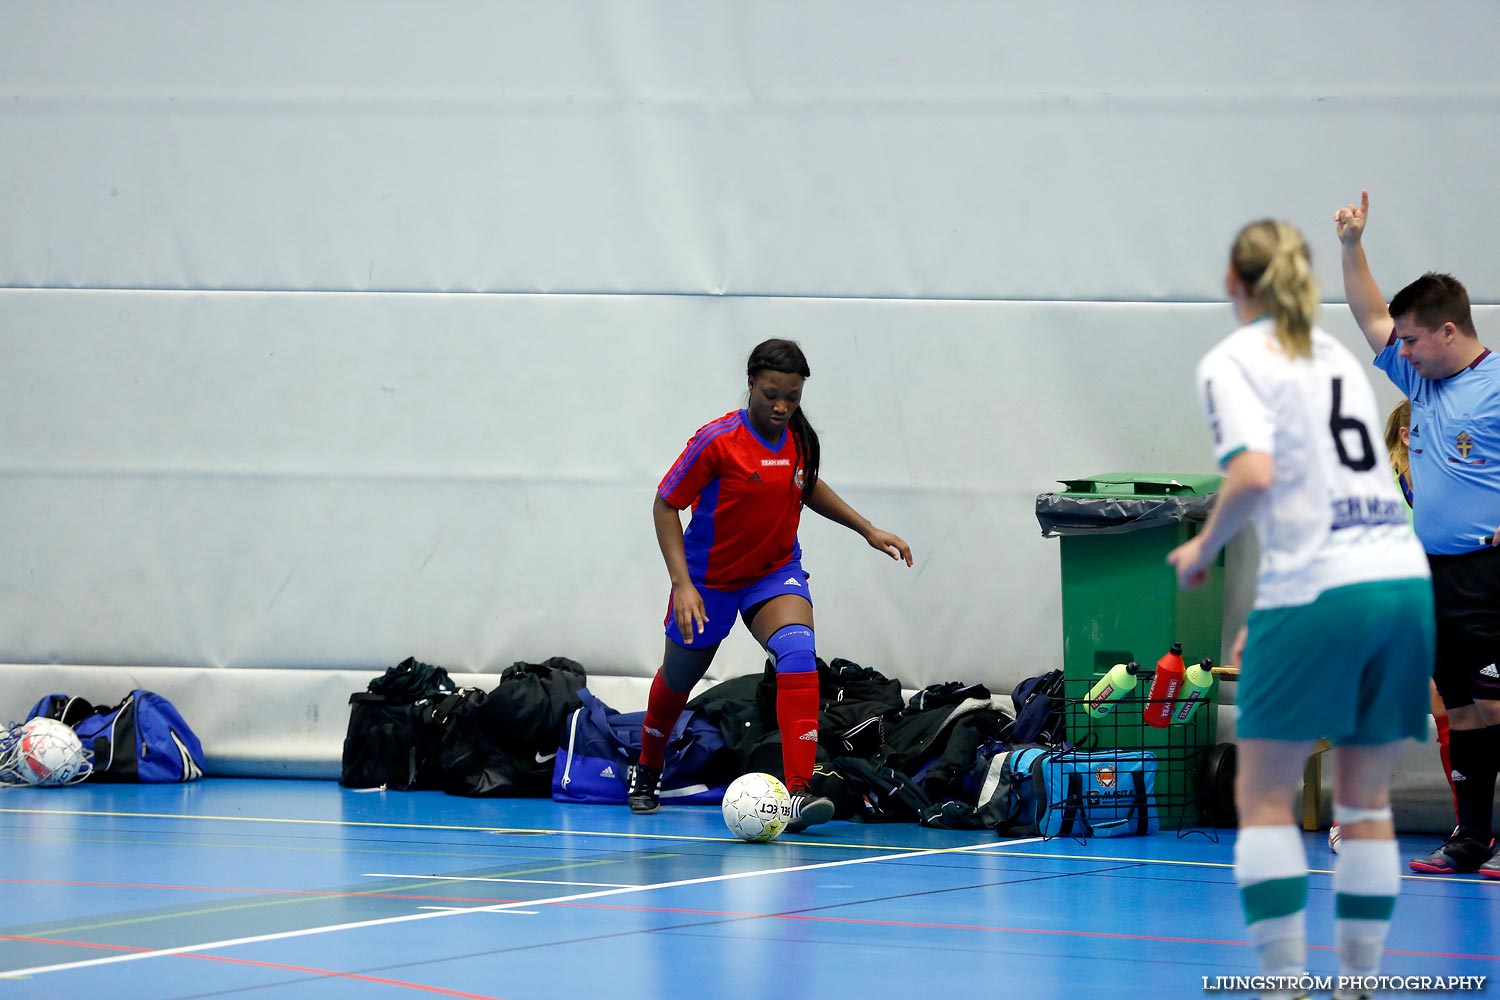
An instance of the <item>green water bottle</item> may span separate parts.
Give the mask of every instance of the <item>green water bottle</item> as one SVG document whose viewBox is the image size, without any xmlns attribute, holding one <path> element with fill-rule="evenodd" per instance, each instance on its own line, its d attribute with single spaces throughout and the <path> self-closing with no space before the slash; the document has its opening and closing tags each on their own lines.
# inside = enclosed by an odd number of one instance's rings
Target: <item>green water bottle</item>
<svg viewBox="0 0 1500 1000">
<path fill-rule="evenodd" d="M 1190 666 L 1185 670 L 1182 684 L 1178 692 L 1178 697 L 1171 720 L 1173 724 L 1184 724 L 1190 720 L 1200 704 L 1207 701 L 1214 682 L 1211 659 L 1204 659 L 1201 663 Z"/>
<path fill-rule="evenodd" d="M 1107 715 L 1114 706 L 1114 702 L 1136 688 L 1139 665 L 1134 661 L 1114 665 L 1090 690 L 1085 700 L 1086 708 L 1089 715 L 1097 718 Z"/>
</svg>

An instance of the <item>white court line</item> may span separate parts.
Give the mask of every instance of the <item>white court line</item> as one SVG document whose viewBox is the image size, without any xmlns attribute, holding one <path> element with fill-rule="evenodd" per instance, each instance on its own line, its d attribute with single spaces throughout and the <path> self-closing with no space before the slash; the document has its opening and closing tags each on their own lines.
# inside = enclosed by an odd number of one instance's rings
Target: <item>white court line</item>
<svg viewBox="0 0 1500 1000">
<path fill-rule="evenodd" d="M 609 888 L 646 888 L 635 884 L 594 882 L 583 882 L 552 880 L 536 880 L 515 878 L 485 877 L 461 877 L 430 874 L 410 874 L 364 873 L 362 877 L 410 879 L 481 882 L 504 883 L 518 883 L 569 886 L 604 887 Z"/>
<path fill-rule="evenodd" d="M 565 903 L 642 892 L 774 875 L 818 870 L 887 861 L 899 861 L 927 856 L 988 850 L 1038 842 L 1043 838 L 1036 837 L 999 842 L 992 841 L 960 847 L 927 849 L 782 868 L 761 869 L 653 884 L 614 888 L 537 900 L 528 900 L 469 909 L 435 911 L 209 942 L 37 967 L 0 971 L 0 979 L 24 977 L 174 955 L 218 950 L 242 945 L 297 938 L 348 930 L 382 926 L 475 913 L 497 912 L 526 907 Z"/>
<path fill-rule="evenodd" d="M 417 909 L 424 910 L 433 910 L 451 912 L 469 912 L 471 908 L 434 906 L 421 906 Z M 539 911 L 519 910 L 507 910 L 503 911 L 497 911 L 503 914 L 537 915 Z"/>
</svg>

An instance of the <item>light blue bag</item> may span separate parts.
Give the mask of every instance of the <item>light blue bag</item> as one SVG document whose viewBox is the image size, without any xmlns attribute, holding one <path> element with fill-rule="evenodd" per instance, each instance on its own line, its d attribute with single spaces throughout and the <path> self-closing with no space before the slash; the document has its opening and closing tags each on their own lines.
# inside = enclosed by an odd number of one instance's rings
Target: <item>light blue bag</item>
<svg viewBox="0 0 1500 1000">
<path fill-rule="evenodd" d="M 1156 756 L 1149 750 L 1099 750 L 1087 752 L 1036 745 L 1021 745 L 992 757 L 978 799 L 978 815 L 987 825 L 1006 835 L 1056 837 L 1109 837 L 1151 833 L 1159 830 L 1159 812 L 1155 803 Z"/>
<path fill-rule="evenodd" d="M 1150 750 L 1110 750 L 1050 752 L 1039 756 L 1032 764 L 1033 782 L 1039 801 L 1038 833 L 1045 837 L 1110 837 L 1155 833 L 1159 828 L 1159 811 L 1155 802 L 1156 755 Z"/>
</svg>

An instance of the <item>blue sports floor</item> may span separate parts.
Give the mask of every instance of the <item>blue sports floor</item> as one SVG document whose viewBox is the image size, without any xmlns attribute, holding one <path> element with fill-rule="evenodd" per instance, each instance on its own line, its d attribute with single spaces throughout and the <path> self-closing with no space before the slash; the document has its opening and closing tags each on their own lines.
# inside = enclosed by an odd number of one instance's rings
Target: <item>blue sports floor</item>
<svg viewBox="0 0 1500 1000">
<path fill-rule="evenodd" d="M 715 997 L 945 998 L 1203 997 L 1203 978 L 1254 974 L 1231 872 L 1233 833 L 1096 840 L 1008 841 L 981 833 L 837 822 L 762 846 L 731 840 L 714 807 L 668 807 L 655 816 L 634 818 L 622 807 L 559 805 L 547 800 L 468 800 L 431 792 L 355 792 L 326 781 L 213 779 L 177 786 L 100 785 L 0 790 L 0 899 L 0 996 L 150 998 L 396 998 L 425 996 L 523 1000 Z M 1484 994 L 1500 995 L 1500 881 L 1410 876 L 1403 880 L 1385 971 L 1390 974 L 1487 976 Z M 1309 834 L 1311 971 L 1333 975 L 1330 856 L 1323 835 Z M 1431 850 L 1435 838 L 1403 838 L 1403 853 Z"/>
</svg>

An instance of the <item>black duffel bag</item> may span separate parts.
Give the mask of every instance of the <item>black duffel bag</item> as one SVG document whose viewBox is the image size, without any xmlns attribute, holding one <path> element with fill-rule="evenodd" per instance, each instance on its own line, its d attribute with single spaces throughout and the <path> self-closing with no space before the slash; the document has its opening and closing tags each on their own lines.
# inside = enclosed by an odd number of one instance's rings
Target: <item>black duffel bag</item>
<svg viewBox="0 0 1500 1000">
<path fill-rule="evenodd" d="M 370 682 L 366 691 L 351 694 L 349 723 L 343 747 L 340 783 L 351 788 L 383 787 L 394 790 L 430 789 L 442 787 L 439 767 L 442 733 L 463 697 L 444 669 L 407 658 Z"/>
</svg>

